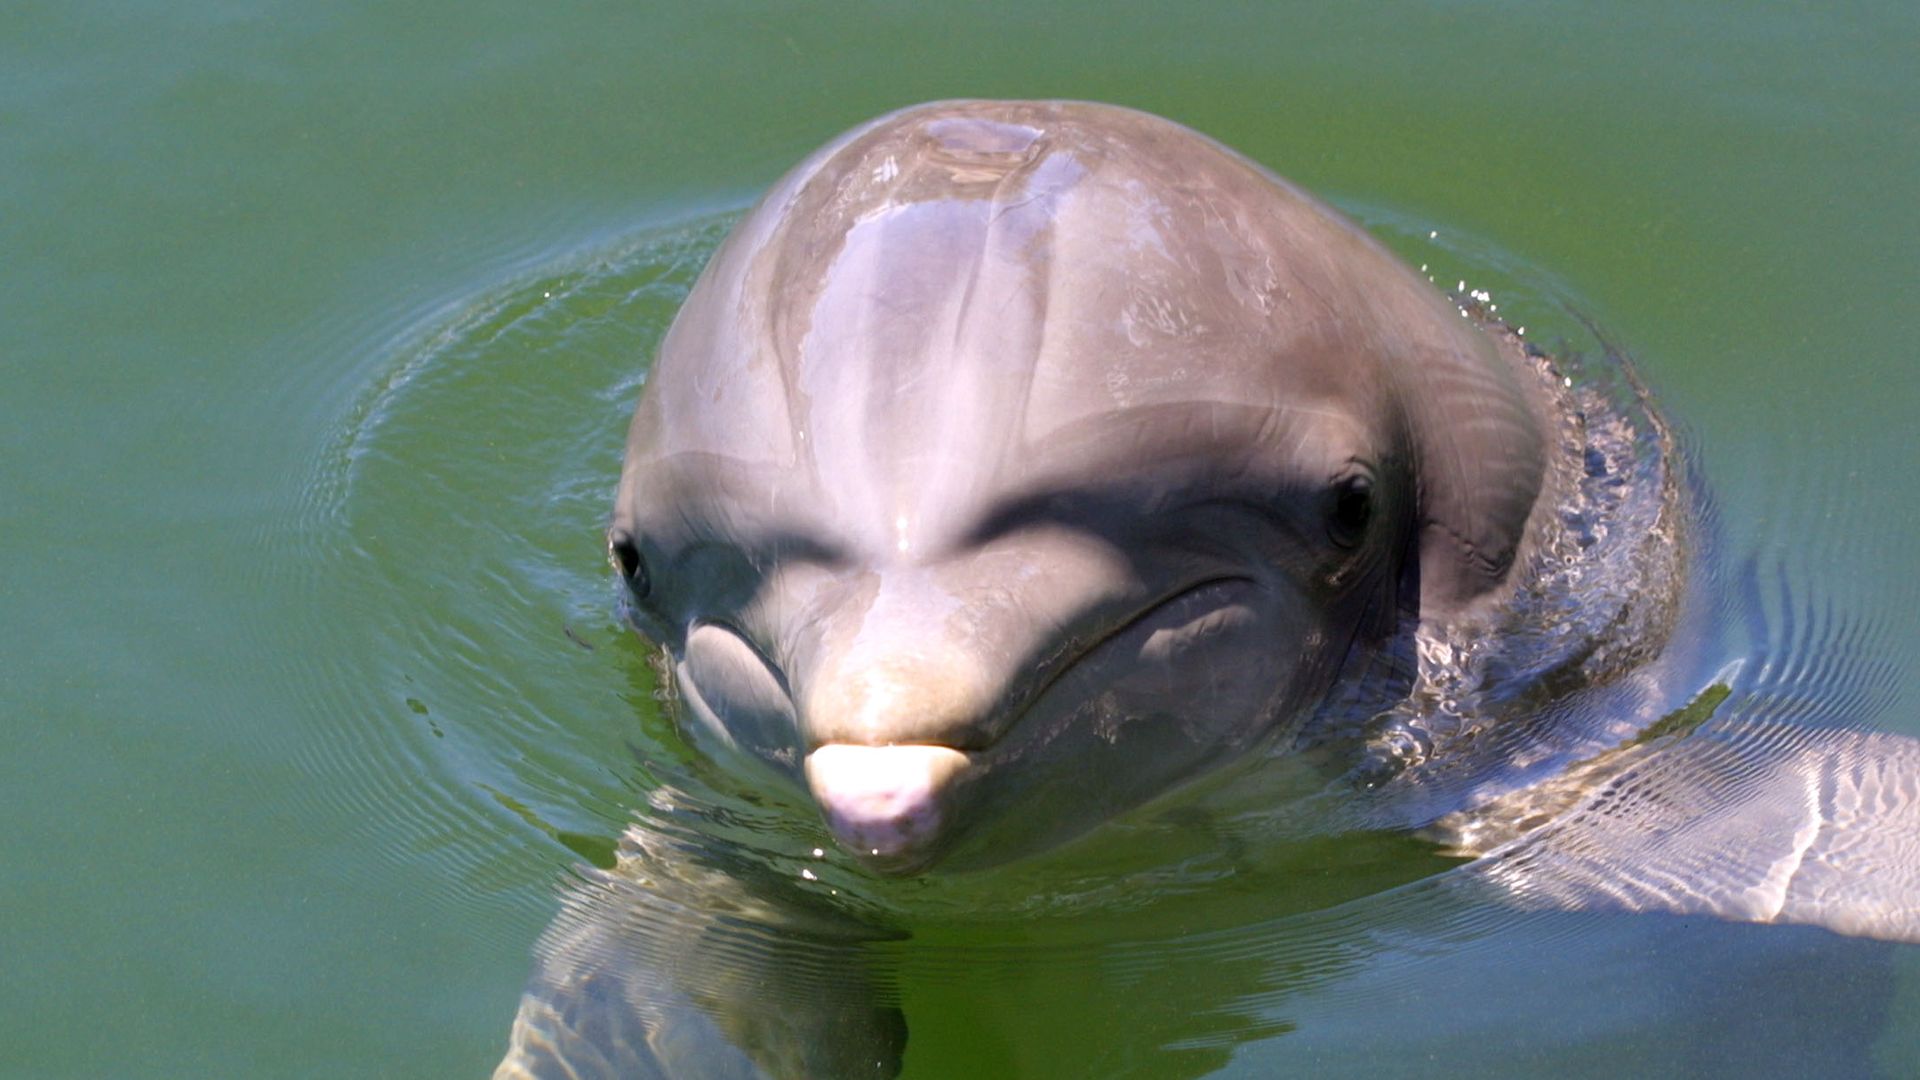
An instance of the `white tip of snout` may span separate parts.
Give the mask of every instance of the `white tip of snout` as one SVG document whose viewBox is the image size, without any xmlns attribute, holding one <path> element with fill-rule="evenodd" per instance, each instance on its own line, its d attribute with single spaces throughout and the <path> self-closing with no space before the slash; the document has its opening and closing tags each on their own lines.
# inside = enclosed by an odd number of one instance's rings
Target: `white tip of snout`
<svg viewBox="0 0 1920 1080">
<path fill-rule="evenodd" d="M 841 844 L 858 855 L 885 861 L 921 855 L 941 830 L 944 815 L 943 794 L 969 762 L 965 754 L 949 747 L 920 745 L 874 747 L 848 744 L 827 744 L 811 752 L 804 761 L 807 780 L 827 824 Z"/>
</svg>

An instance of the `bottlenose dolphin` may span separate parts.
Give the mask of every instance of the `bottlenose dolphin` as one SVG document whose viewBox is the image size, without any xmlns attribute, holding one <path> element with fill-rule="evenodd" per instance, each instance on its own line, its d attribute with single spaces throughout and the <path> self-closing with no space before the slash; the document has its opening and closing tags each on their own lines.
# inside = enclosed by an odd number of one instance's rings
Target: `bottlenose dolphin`
<svg viewBox="0 0 1920 1080">
<path fill-rule="evenodd" d="M 1311 809 L 1273 827 L 1420 829 L 1471 861 L 1451 877 L 1522 904 L 1670 910 L 1920 940 L 1920 756 L 1911 740 L 1835 731 L 1707 740 L 1706 680 L 1674 628 L 1701 615 L 1688 599 L 1698 500 L 1668 428 L 1623 360 L 1594 365 L 1542 353 L 1484 311 L 1447 296 L 1328 206 L 1209 138 L 1150 114 L 1086 103 L 971 101 L 907 108 L 845 133 L 786 174 L 741 221 L 708 265 L 665 338 L 631 426 L 608 542 L 636 626 L 664 650 L 685 731 L 714 757 L 810 798 L 835 840 L 871 873 L 892 877 L 981 868 L 1055 848 L 1137 808 L 1204 787 L 1228 818 L 1263 799 Z M 721 1044 L 741 1071 L 845 1070 L 843 1059 L 798 1060 L 734 1024 L 750 1007 L 653 969 L 629 981 L 631 1068 L 700 1067 Z M 592 935 L 564 919 L 537 972 L 503 1076 L 541 1072 L 585 1037 L 566 1014 L 569 978 L 619 950 L 567 946 Z M 629 836 L 619 877 L 682 912 L 756 893 L 739 875 L 676 864 L 655 837 Z M 821 1011 L 878 1046 L 897 1036 L 897 1017 L 852 1002 Z M 860 940 L 862 930 L 830 919 L 806 941 Z M 697 932 L 674 963 L 697 970 Z"/>
</svg>

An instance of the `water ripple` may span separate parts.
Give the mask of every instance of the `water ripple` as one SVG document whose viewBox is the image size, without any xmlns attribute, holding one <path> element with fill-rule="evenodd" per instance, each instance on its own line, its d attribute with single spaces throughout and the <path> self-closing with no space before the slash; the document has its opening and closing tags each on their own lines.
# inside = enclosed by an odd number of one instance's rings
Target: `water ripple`
<svg viewBox="0 0 1920 1080">
<path fill-rule="evenodd" d="M 582 857 L 609 853 L 643 786 L 630 748 L 636 715 L 654 712 L 652 676 L 644 649 L 619 623 L 598 539 L 617 472 L 626 419 L 655 344 L 730 219 L 713 214 L 546 260 L 470 297 L 406 313 L 361 332 L 381 359 L 330 427 L 290 517 L 276 531 L 275 586 L 301 597 L 295 632 L 304 663 L 284 675 L 307 714 L 325 718 L 325 729 L 292 751 L 324 812 L 356 822 L 355 840 L 423 872 L 423 885 L 459 908 L 514 910 L 533 918 L 550 911 L 554 870 Z"/>
</svg>

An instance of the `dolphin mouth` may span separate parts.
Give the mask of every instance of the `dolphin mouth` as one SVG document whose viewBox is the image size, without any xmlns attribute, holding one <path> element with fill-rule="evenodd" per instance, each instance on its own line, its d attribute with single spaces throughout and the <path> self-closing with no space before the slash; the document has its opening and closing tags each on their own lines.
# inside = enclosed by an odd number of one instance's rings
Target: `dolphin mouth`
<svg viewBox="0 0 1920 1080">
<path fill-rule="evenodd" d="M 1256 587 L 1257 583 L 1251 576 L 1240 574 L 1221 574 L 1188 583 L 1169 591 L 1131 614 L 1090 635 L 1071 639 L 1052 655 L 1040 661 L 1038 677 L 1020 696 L 1020 704 L 1015 716 L 1009 719 L 1006 730 L 1017 728 L 1021 716 L 1097 650 L 1165 611 L 1210 589 L 1239 586 Z M 984 750 L 985 746 L 968 749 Z"/>
<path fill-rule="evenodd" d="M 937 844 L 951 832 L 953 790 L 973 766 L 970 754 L 952 747 L 921 744 L 869 746 L 830 742 L 807 754 L 804 765 L 807 783 L 828 827 L 839 844 L 874 869 L 890 873 L 908 873 L 930 864 L 937 855 Z"/>
<path fill-rule="evenodd" d="M 960 792 L 983 775 L 1035 706 L 1097 650 L 1197 596 L 1216 590 L 1225 599 L 1258 585 L 1249 575 L 1231 574 L 1187 582 L 1090 634 L 1077 637 L 1041 665 L 1037 677 L 1021 695 L 1006 722 L 987 739 L 962 743 L 892 743 L 880 745 L 840 741 L 823 742 L 806 753 L 803 765 L 805 783 L 836 841 L 870 869 L 893 877 L 923 871 L 937 861 L 967 825 Z"/>
</svg>

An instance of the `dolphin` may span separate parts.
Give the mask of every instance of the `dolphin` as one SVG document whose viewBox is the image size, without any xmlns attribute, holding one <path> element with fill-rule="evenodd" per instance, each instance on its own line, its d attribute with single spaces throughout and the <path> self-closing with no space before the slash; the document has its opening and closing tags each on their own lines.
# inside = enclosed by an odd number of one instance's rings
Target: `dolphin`
<svg viewBox="0 0 1920 1080">
<path fill-rule="evenodd" d="M 852 131 L 810 158 L 768 193 L 719 251 L 667 334 L 632 426 L 609 542 L 642 630 L 667 649 L 695 729 L 811 792 L 838 841 L 883 873 L 999 861 L 1062 841 L 1265 744 L 1296 735 L 1352 660 L 1395 632 L 1404 609 L 1435 625 L 1463 626 L 1512 590 L 1565 481 L 1548 460 L 1552 404 L 1540 379 L 1396 258 L 1324 205 L 1214 142 L 1149 115 L 1093 105 L 966 103 L 907 110 Z"/>
<path fill-rule="evenodd" d="M 1800 922 L 1881 938 L 1920 941 L 1920 756 L 1911 740 L 1836 731 L 1747 737 L 1712 715 L 1726 678 L 1701 676 L 1695 574 L 1700 498 L 1667 424 L 1626 362 L 1549 356 L 1466 298 L 1448 296 L 1329 206 L 1217 142 L 1168 120 L 1111 105 L 959 100 L 907 108 L 854 128 L 808 157 L 765 194 L 714 255 L 664 339 L 633 419 L 607 541 L 632 622 L 665 656 L 683 730 L 713 758 L 804 797 L 848 856 L 880 878 L 978 870 L 1056 849 L 1145 805 L 1197 798 L 1263 835 L 1362 828 L 1419 831 L 1469 860 L 1447 886 L 1554 908 L 1608 907 Z M 635 834 L 624 847 L 625 876 L 684 912 L 745 887 L 743 877 L 677 867 L 657 839 Z M 822 1023 L 897 1049 L 898 1016 L 837 1000 Z M 640 1043 L 718 1022 L 707 1004 L 639 1012 Z M 551 959 L 527 999 L 549 1037 L 566 964 Z M 519 1037 L 501 1075 L 538 1075 L 536 1041 Z M 637 996 L 673 999 L 674 979 L 651 973 Z M 858 942 L 867 932 L 837 923 L 823 940 Z"/>
</svg>

